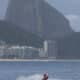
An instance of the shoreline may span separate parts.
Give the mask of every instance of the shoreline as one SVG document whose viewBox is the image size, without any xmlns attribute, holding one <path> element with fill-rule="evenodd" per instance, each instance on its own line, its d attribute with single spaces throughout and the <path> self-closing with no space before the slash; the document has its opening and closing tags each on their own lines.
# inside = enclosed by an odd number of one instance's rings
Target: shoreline
<svg viewBox="0 0 80 80">
<path fill-rule="evenodd" d="M 0 62 L 80 62 L 80 59 L 0 59 Z"/>
</svg>

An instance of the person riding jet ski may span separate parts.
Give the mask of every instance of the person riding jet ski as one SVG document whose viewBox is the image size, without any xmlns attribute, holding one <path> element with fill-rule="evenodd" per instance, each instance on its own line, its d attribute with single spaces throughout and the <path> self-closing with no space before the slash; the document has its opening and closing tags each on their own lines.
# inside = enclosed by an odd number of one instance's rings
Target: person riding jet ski
<svg viewBox="0 0 80 80">
<path fill-rule="evenodd" d="M 43 79 L 41 80 L 48 80 L 48 74 L 46 72 L 43 76 Z"/>
</svg>

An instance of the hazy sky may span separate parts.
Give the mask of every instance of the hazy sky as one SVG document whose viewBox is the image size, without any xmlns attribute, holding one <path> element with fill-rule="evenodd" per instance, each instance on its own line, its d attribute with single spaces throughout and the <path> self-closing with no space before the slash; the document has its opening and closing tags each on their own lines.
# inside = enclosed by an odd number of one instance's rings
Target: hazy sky
<svg viewBox="0 0 80 80">
<path fill-rule="evenodd" d="M 4 19 L 3 18 L 5 15 L 6 9 L 8 4 L 8 0 L 0 0 L 0 19 Z"/>
<path fill-rule="evenodd" d="M 50 4 L 56 8 L 58 9 L 56 10 L 58 10 L 66 16 L 69 20 L 72 27 L 75 31 L 80 31 L 80 0 L 47 0 Z M 7 8 L 8 0 L 0 0 L 0 19 L 3 19 L 5 15 L 6 9 Z"/>
</svg>

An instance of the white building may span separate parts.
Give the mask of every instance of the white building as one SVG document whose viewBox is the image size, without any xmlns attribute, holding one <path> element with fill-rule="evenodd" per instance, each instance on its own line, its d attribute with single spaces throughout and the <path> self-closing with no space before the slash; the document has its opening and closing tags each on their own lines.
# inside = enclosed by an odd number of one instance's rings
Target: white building
<svg viewBox="0 0 80 80">
<path fill-rule="evenodd" d="M 0 58 L 4 58 L 15 59 L 15 58 L 19 59 L 23 59 L 26 58 L 24 59 L 31 58 L 38 58 L 39 56 L 39 52 L 40 52 L 38 48 L 31 47 L 27 46 L 14 46 L 8 47 L 4 46 L 0 46 Z"/>
<path fill-rule="evenodd" d="M 56 41 L 46 40 L 48 41 L 44 41 L 44 46 L 40 51 L 40 55 L 39 53 L 40 57 L 52 58 L 55 59 L 57 56 L 57 45 Z"/>
</svg>

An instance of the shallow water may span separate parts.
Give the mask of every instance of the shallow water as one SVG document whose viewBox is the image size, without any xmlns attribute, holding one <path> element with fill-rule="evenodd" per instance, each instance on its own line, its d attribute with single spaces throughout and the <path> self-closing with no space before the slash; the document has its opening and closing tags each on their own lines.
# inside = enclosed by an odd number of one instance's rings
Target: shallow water
<svg viewBox="0 0 80 80">
<path fill-rule="evenodd" d="M 80 80 L 80 64 L 79 60 L 78 62 L 71 61 L 73 62 L 69 61 L 65 62 L 64 60 L 63 62 L 57 61 L 58 62 L 54 61 L 45 62 L 41 61 L 34 61 L 36 62 L 32 61 L 16 61 L 12 62 L 8 61 L 7 62 L 3 61 L 5 62 L 0 62 L 0 80 L 40 80 L 43 73 L 48 72 L 49 76 L 49 80 Z"/>
</svg>

